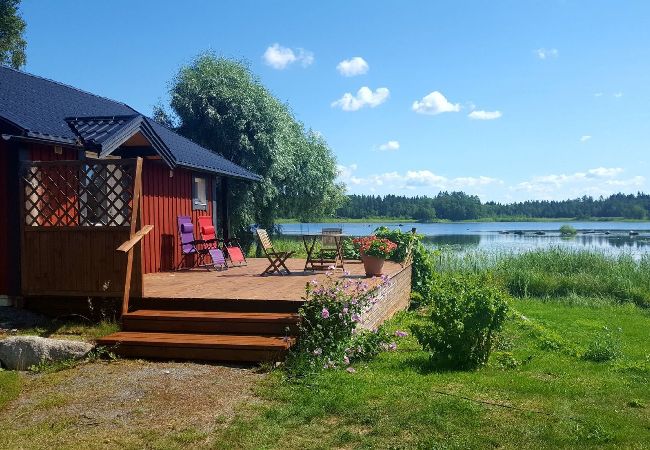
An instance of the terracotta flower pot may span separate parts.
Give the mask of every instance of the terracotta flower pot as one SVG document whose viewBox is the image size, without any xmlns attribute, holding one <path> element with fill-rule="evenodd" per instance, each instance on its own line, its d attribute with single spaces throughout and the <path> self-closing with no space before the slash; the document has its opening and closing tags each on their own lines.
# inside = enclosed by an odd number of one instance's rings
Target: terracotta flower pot
<svg viewBox="0 0 650 450">
<path fill-rule="evenodd" d="M 385 259 L 373 256 L 366 255 L 361 253 L 361 258 L 363 262 L 365 271 L 367 276 L 381 276 Z"/>
</svg>

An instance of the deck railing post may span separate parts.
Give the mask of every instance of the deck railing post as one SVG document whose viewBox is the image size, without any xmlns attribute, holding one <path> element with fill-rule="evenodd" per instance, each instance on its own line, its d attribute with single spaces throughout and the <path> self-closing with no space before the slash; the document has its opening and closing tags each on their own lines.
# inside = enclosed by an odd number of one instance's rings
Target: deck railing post
<svg viewBox="0 0 650 450">
<path fill-rule="evenodd" d="M 139 156 L 136 161 L 136 166 L 134 182 L 133 204 L 130 223 L 130 232 L 129 239 L 133 239 L 136 233 L 139 220 L 139 214 L 141 198 L 142 184 L 142 169 L 143 159 Z M 135 245 L 128 250 L 124 290 L 122 305 L 122 315 L 128 313 L 131 282 Z"/>
</svg>

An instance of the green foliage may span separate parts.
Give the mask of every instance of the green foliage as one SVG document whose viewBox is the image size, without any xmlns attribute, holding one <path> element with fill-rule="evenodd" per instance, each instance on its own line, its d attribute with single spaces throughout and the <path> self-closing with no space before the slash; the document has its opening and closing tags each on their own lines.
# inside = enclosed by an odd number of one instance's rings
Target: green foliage
<svg viewBox="0 0 650 450">
<path fill-rule="evenodd" d="M 328 145 L 320 134 L 305 129 L 304 125 L 297 121 L 288 106 L 274 97 L 252 73 L 246 64 L 207 53 L 198 57 L 189 65 L 181 69 L 174 80 L 171 90 L 171 107 L 178 120 L 178 132 L 263 177 L 261 183 L 231 182 L 229 194 L 232 227 L 243 237 L 251 224 L 272 229 L 276 217 L 295 217 L 305 221 L 331 214 L 342 200 L 343 186 L 335 183 L 337 175 L 336 161 Z M 165 114 L 158 112 L 157 116 L 164 122 L 168 121 Z"/>
<path fill-rule="evenodd" d="M 18 13 L 18 7 L 21 0 L 0 0 L 0 65 L 6 65 L 18 69 L 25 65 L 26 61 L 25 48 L 26 50 L 26 42 L 23 37 L 26 26 L 25 22 Z"/>
<path fill-rule="evenodd" d="M 620 335 L 621 333 L 619 328 L 617 335 L 607 327 L 604 327 L 594 340 L 590 342 L 586 350 L 582 356 L 585 360 L 596 362 L 607 362 L 618 358 L 622 355 Z"/>
<path fill-rule="evenodd" d="M 621 303 L 631 302 L 642 307 L 650 307 L 650 256 L 646 255 L 637 261 L 630 255 L 613 256 L 586 250 L 576 250 L 556 247 L 536 250 L 518 254 L 477 252 L 460 254 L 449 251 L 440 252 L 435 258 L 435 266 L 438 273 L 492 273 L 502 281 L 512 296 L 521 297 L 563 297 L 578 296 L 596 301 L 601 298 L 613 299 Z"/>
<path fill-rule="evenodd" d="M 21 390 L 21 381 L 19 373 L 15 371 L 7 371 L 0 368 L 0 411 L 4 406 L 5 404 L 14 399 L 17 398 Z"/>
<path fill-rule="evenodd" d="M 412 259 L 412 292 L 418 295 L 420 299 L 426 302 L 430 297 L 432 286 L 436 278 L 434 262 L 434 257 L 435 253 L 428 249 L 422 242 L 422 235 L 410 232 L 403 232 L 399 229 L 391 229 L 382 226 L 375 230 L 374 234 L 379 237 L 386 238 L 397 244 L 397 248 L 390 257 L 391 260 L 402 263 L 405 259 L 410 248 Z"/>
<path fill-rule="evenodd" d="M 567 224 L 561 226 L 559 230 L 561 235 L 564 236 L 574 236 L 577 234 L 577 230 L 572 226 Z"/>
<path fill-rule="evenodd" d="M 431 362 L 434 367 L 465 370 L 478 368 L 486 363 L 490 354 L 494 337 L 502 328 L 506 319 L 508 310 L 508 297 L 501 288 L 488 277 L 480 276 L 457 276 L 447 278 L 437 288 L 433 294 L 434 303 L 430 316 L 430 322 L 425 325 L 413 325 L 412 331 L 424 349 L 430 352 Z"/>
<path fill-rule="evenodd" d="M 418 196 L 413 197 L 390 195 L 384 197 L 371 195 L 349 195 L 348 200 L 337 211 L 338 218 L 367 219 L 372 217 L 395 218 L 406 218 L 423 222 L 430 222 L 434 220 L 474 220 L 481 219 L 522 221 L 532 219 L 574 218 L 581 220 L 592 218 L 620 218 L 640 220 L 650 217 L 650 195 L 642 193 L 632 194 L 614 194 L 609 197 L 596 199 L 586 196 L 574 199 L 559 201 L 530 201 L 508 204 L 489 202 L 482 204 L 478 198 L 461 192 L 441 192 L 436 197 Z"/>
<path fill-rule="evenodd" d="M 355 359 L 368 357 L 371 353 L 373 343 L 382 341 L 382 334 L 377 334 L 377 340 L 370 339 L 367 333 L 355 338 L 356 331 L 362 315 L 366 311 L 377 301 L 374 295 L 377 291 L 370 288 L 366 280 L 336 279 L 328 274 L 323 284 L 313 280 L 307 283 L 305 301 L 299 311 L 300 320 L 297 344 L 293 347 L 286 364 L 289 373 L 293 375 L 303 375 L 324 369 L 346 367 Z"/>
</svg>

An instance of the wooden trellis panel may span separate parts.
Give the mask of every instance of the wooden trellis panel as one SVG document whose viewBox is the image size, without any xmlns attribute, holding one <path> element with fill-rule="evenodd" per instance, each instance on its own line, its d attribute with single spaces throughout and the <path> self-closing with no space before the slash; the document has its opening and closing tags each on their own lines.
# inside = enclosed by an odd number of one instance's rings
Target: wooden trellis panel
<svg viewBox="0 0 650 450">
<path fill-rule="evenodd" d="M 27 165 L 23 173 L 24 185 L 25 225 L 35 227 L 100 226 L 128 226 L 131 216 L 135 171 L 135 162 L 131 160 L 113 160 L 107 161 L 86 160 L 82 161 L 59 161 L 37 162 Z"/>
<path fill-rule="evenodd" d="M 121 243 L 130 238 L 130 233 L 136 173 L 136 160 L 82 160 L 78 161 L 55 161 L 26 163 L 22 171 L 23 184 L 21 201 L 24 206 L 22 219 L 21 274 L 23 296 L 90 296 L 117 297 L 123 295 L 126 275 L 127 255 L 115 250 Z M 139 246 L 133 253 L 133 274 L 131 278 L 130 289 L 134 296 L 142 296 L 141 252 Z"/>
</svg>

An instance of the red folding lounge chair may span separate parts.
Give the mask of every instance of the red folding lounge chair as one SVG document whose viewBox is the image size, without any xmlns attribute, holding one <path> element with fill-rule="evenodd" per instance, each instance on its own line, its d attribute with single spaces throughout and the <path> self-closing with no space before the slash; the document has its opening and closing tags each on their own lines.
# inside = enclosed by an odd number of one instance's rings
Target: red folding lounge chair
<svg viewBox="0 0 650 450">
<path fill-rule="evenodd" d="M 208 216 L 199 216 L 198 222 L 201 239 L 204 244 L 206 249 L 212 260 L 212 264 L 214 268 L 227 269 L 226 259 L 222 250 L 219 246 L 219 240 L 216 236 L 216 232 L 212 221 L 212 217 Z"/>
<path fill-rule="evenodd" d="M 211 216 L 200 216 L 198 220 L 201 236 L 208 246 L 214 248 L 219 248 L 219 242 L 223 242 L 223 249 L 232 266 L 238 265 L 239 266 L 248 264 L 237 238 L 232 238 L 225 240 L 217 238 L 216 231 L 213 225 L 212 218 Z"/>
</svg>

